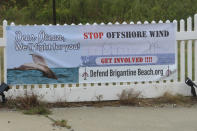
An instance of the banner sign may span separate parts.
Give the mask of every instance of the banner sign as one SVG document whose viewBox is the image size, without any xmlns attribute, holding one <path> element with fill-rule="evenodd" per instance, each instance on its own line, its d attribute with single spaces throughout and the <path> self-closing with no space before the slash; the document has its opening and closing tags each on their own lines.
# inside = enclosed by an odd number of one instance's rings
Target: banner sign
<svg viewBox="0 0 197 131">
<path fill-rule="evenodd" d="M 7 26 L 7 76 L 8 84 L 39 84 L 62 83 L 85 83 L 104 82 L 143 81 L 151 81 L 158 80 L 166 75 L 166 72 L 173 72 L 176 70 L 175 59 L 175 24 L 171 23 L 168 24 L 165 23 L 161 24 L 123 25 L 91 25 L 59 26 Z M 134 75 L 126 75 L 127 73 L 118 78 L 116 75 L 112 75 L 112 70 L 123 72 L 130 70 L 137 73 Z M 151 75 L 140 75 L 141 70 L 151 70 Z M 92 75 L 93 72 L 98 72 L 99 75 L 99 72 L 105 72 L 106 76 L 98 75 Z M 163 73 L 160 74 L 154 73 L 161 69 Z"/>
</svg>

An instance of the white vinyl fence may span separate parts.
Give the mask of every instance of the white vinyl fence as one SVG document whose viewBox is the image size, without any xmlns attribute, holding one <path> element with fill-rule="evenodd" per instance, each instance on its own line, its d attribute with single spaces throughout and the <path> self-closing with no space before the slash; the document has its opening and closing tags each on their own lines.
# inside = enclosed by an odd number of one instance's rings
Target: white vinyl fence
<svg viewBox="0 0 197 131">
<path fill-rule="evenodd" d="M 192 19 L 190 16 L 185 23 L 184 19 L 179 21 L 174 20 L 173 23 L 176 23 L 177 27 L 176 40 L 177 40 L 176 45 L 176 53 L 177 73 L 178 79 L 160 81 L 152 82 L 123 82 L 103 83 L 77 84 L 57 84 L 51 85 L 47 84 L 37 85 L 14 85 L 11 90 L 6 93 L 7 98 L 8 96 L 12 97 L 23 96 L 26 92 L 29 94 L 33 93 L 38 95 L 43 100 L 49 102 L 58 102 L 62 101 L 73 102 L 88 101 L 92 101 L 103 100 L 117 100 L 119 99 L 118 95 L 124 90 L 128 90 L 133 89 L 133 91 L 139 92 L 141 93 L 141 97 L 148 98 L 158 97 L 162 95 L 166 92 L 169 92 L 173 94 L 191 95 L 190 88 L 185 83 L 185 79 L 187 76 L 197 83 L 197 21 L 197 13 L 194 17 L 194 23 L 192 23 Z M 6 36 L 5 29 L 6 31 L 7 22 L 5 19 L 3 22 L 3 38 L 0 38 L 0 77 L 1 83 L 6 81 Z M 139 22 L 135 23 L 138 24 L 148 24 L 147 20 L 143 23 Z M 128 23 L 124 22 L 121 24 L 134 24 L 133 22 Z M 11 22 L 10 26 L 15 26 L 15 24 Z M 73 26 L 76 24 L 66 25 L 63 26 Z M 168 19 L 165 23 L 171 23 Z M 161 20 L 157 23 L 164 23 Z M 155 21 L 151 21 L 152 24 L 156 23 Z M 117 21 L 115 24 L 119 24 Z M 89 23 L 85 24 L 89 26 Z M 96 23 L 92 24 L 96 26 Z M 111 22 L 107 24 L 112 24 Z"/>
</svg>

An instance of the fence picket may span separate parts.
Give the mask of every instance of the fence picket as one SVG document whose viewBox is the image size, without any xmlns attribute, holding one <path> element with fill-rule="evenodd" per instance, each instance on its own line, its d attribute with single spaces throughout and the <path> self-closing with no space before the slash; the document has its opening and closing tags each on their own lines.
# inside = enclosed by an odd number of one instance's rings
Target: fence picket
<svg viewBox="0 0 197 131">
<path fill-rule="evenodd" d="M 4 73 L 4 76 L 3 81 L 6 82 L 7 82 L 7 69 L 6 71 L 7 63 L 7 58 L 6 51 L 6 47 L 7 46 L 3 47 L 3 56 L 4 54 L 3 61 L 3 65 L 2 63 L 3 67 L 4 68 L 0 68 L 3 69 Z M 3 22 L 3 36 L 5 43 L 5 45 L 7 45 L 6 38 L 6 30 L 7 22 L 5 19 Z"/>
<path fill-rule="evenodd" d="M 141 24 L 141 21 L 138 21 L 137 24 Z"/>
<path fill-rule="evenodd" d="M 159 23 L 163 23 L 163 21 L 161 20 L 159 20 Z"/>
<path fill-rule="evenodd" d="M 127 22 L 125 21 L 121 24 L 127 24 Z"/>
<path fill-rule="evenodd" d="M 181 82 L 184 82 L 185 80 L 185 41 L 181 41 L 180 45 L 181 43 L 180 48 L 180 78 Z M 182 19 L 180 22 L 180 32 L 185 31 L 185 21 Z"/>
<path fill-rule="evenodd" d="M 195 50 L 194 48 L 195 52 L 194 50 L 195 54 L 195 67 L 194 65 L 195 69 L 195 81 L 197 81 L 197 40 L 195 40 Z"/>
<path fill-rule="evenodd" d="M 192 79 L 192 40 L 188 40 L 187 47 L 187 76 Z M 187 20 L 187 31 L 190 32 L 192 31 L 192 20 L 190 16 Z"/>
<path fill-rule="evenodd" d="M 195 62 L 195 66 L 194 64 L 195 70 L 195 81 L 197 81 L 197 40 L 195 40 L 194 43 L 194 48 L 195 52 L 194 50 L 195 56 L 194 55 L 195 59 L 194 57 L 195 61 L 194 59 Z M 194 31 L 197 31 L 197 14 L 195 14 L 194 19 Z"/>
<path fill-rule="evenodd" d="M 12 21 L 10 25 L 12 26 L 15 26 L 15 23 L 13 22 Z"/>
<path fill-rule="evenodd" d="M 151 23 L 154 24 L 157 22 L 153 20 Z"/>
<path fill-rule="evenodd" d="M 3 22 L 3 38 L 5 38 L 6 34 L 5 29 L 7 25 L 7 21 L 5 19 Z"/>
<path fill-rule="evenodd" d="M 2 83 L 3 82 L 2 77 L 4 75 L 2 71 L 3 71 L 2 68 L 2 63 L 3 65 L 2 61 L 3 57 L 2 54 L 3 56 L 2 49 L 0 46 L 0 83 Z M 0 42 L 0 44 L 1 44 L 1 43 Z"/>
<path fill-rule="evenodd" d="M 175 48 L 175 63 L 177 71 L 175 73 L 176 78 L 172 79 L 175 81 L 178 81 L 178 54 L 177 56 L 178 52 L 178 41 L 176 41 L 175 45 L 176 43 Z M 176 27 L 175 26 L 176 29 L 174 30 L 178 31 L 178 29 L 177 20 L 174 20 L 173 23 L 175 23 Z"/>
<path fill-rule="evenodd" d="M 170 23 L 170 20 L 166 20 L 165 24 L 166 23 Z"/>
<path fill-rule="evenodd" d="M 130 24 L 134 24 L 133 20 L 132 22 L 131 20 Z"/>
<path fill-rule="evenodd" d="M 100 22 L 100 25 L 104 25 L 106 24 L 102 22 L 101 24 Z"/>
<path fill-rule="evenodd" d="M 93 25 L 97 25 L 96 21 L 94 24 L 93 22 Z"/>
<path fill-rule="evenodd" d="M 111 21 L 110 23 L 109 21 L 108 25 L 112 25 Z"/>
<path fill-rule="evenodd" d="M 119 22 L 115 22 L 116 25 L 119 25 Z"/>
<path fill-rule="evenodd" d="M 148 21 L 144 21 L 144 24 L 148 24 L 149 22 Z"/>
</svg>

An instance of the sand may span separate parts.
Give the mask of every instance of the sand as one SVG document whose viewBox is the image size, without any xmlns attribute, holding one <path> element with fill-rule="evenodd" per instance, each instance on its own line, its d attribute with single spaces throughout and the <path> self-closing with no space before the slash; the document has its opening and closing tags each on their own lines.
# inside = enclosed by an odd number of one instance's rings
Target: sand
<svg viewBox="0 0 197 131">
<path fill-rule="evenodd" d="M 5 109 L 0 109 L 0 131 L 63 131 L 123 131 L 182 131 L 197 131 L 197 107 L 186 107 L 188 108 L 180 107 L 175 108 L 171 107 L 158 108 L 148 107 L 130 107 L 122 106 L 120 107 L 104 107 L 100 108 L 92 107 L 65 108 L 56 108 L 52 109 L 53 114 L 49 116 L 57 120 L 62 120 L 60 119 L 68 120 L 68 125 L 70 125 L 71 129 L 56 127 L 52 126 L 52 121 L 47 118 L 43 116 L 35 115 L 31 116 L 22 114 L 21 112 L 15 111 L 8 111 Z"/>
</svg>

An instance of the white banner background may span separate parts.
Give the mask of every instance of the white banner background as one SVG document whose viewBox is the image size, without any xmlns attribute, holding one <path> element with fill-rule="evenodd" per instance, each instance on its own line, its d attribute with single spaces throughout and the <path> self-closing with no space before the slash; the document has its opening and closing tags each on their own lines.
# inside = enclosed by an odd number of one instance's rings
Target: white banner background
<svg viewBox="0 0 197 131">
<path fill-rule="evenodd" d="M 142 65 L 144 70 L 147 65 L 147 69 L 154 65 L 158 65 L 158 67 L 163 65 L 173 71 L 172 65 L 175 66 L 175 24 L 171 23 L 167 24 L 163 23 L 161 24 L 153 24 L 131 25 L 128 24 L 124 25 L 92 25 L 90 26 L 86 25 L 80 26 L 81 25 L 71 26 L 7 26 L 7 55 L 8 83 L 20 84 L 65 83 L 69 82 L 80 83 L 85 82 L 80 78 L 81 76 L 76 69 L 73 71 L 66 69 L 78 68 L 80 67 L 80 71 L 85 67 L 94 67 L 111 68 L 111 66 L 131 66 L 136 69 Z M 57 74 L 57 80 L 43 77 L 39 74 L 34 72 L 30 75 L 26 71 L 20 72 L 14 70 L 22 65 L 26 63 L 34 63 L 34 61 L 31 54 L 35 54 L 44 58 L 48 67 L 54 70 L 54 74 Z M 156 79 L 152 77 L 143 77 L 143 81 Z M 107 78 L 103 79 L 99 78 L 99 82 L 112 81 Z M 142 77 L 134 76 L 132 77 L 137 77 L 136 80 L 141 80 Z M 116 81 L 122 81 L 122 79 L 113 79 Z M 39 75 L 38 80 L 35 80 L 37 75 Z M 42 78 L 49 79 L 44 81 Z M 77 78 L 73 81 L 70 79 Z M 96 78 L 91 81 L 95 82 Z M 19 77 L 17 73 L 21 73 Z M 9 73 L 10 70 L 13 73 Z M 26 79 L 28 75 L 29 79 Z"/>
</svg>

